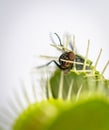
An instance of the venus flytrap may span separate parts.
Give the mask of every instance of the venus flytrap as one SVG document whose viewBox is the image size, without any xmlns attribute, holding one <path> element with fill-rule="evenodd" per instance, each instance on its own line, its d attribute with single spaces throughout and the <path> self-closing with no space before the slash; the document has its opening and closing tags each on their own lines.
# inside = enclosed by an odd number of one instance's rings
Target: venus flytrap
<svg viewBox="0 0 109 130">
<path fill-rule="evenodd" d="M 47 81 L 48 99 L 44 101 L 44 107 L 43 105 L 43 101 L 39 103 L 35 103 L 37 104 L 32 107 L 37 111 L 35 111 L 33 116 L 29 118 L 36 120 L 34 124 L 31 122 L 26 123 L 22 122 L 22 116 L 19 118 L 22 123 L 20 124 L 19 125 L 18 120 L 14 126 L 15 130 L 21 130 L 25 129 L 28 130 L 32 128 L 34 130 L 58 130 L 62 129 L 65 130 L 69 129 L 81 130 L 79 129 L 90 130 L 108 130 L 109 127 L 106 122 L 109 120 L 108 116 L 104 117 L 101 113 L 106 110 L 108 112 L 104 115 L 109 115 L 109 111 L 108 110 L 109 106 L 109 102 L 106 101 L 101 97 L 106 95 L 101 92 L 105 93 L 104 89 L 105 85 L 104 81 L 102 85 L 101 84 L 101 80 L 103 80 L 102 75 L 106 69 L 108 62 L 106 65 L 103 70 L 101 74 L 96 72 L 96 70 L 86 70 L 87 59 L 88 53 L 88 48 L 87 50 L 86 57 L 84 65 L 83 70 L 76 70 L 76 68 L 70 72 L 66 75 L 61 71 L 60 70 L 56 70 L 53 76 L 48 80 Z M 101 111 L 97 112 L 97 116 L 101 119 L 98 121 L 93 122 L 93 116 L 91 116 L 91 114 L 95 116 L 96 115 L 96 109 L 100 108 L 99 109 Z M 97 60 L 95 66 L 96 68 L 99 57 Z M 89 96 L 88 94 L 91 90 L 91 95 Z M 35 114 L 37 117 L 37 121 L 36 118 L 32 118 L 34 117 Z M 99 90 L 100 95 L 96 94 Z M 33 112 L 33 110 L 30 110 L 29 113 Z M 28 118 L 28 115 L 24 115 L 24 116 Z M 101 122 L 100 126 L 97 124 Z M 49 113 L 48 114 L 45 112 L 49 111 Z M 80 99 L 81 103 L 78 103 Z M 87 120 L 91 120 L 88 123 Z M 20 126 L 19 129 L 18 129 L 18 125 Z M 79 120 L 83 122 L 78 122 Z M 104 119 L 106 121 L 103 123 Z M 44 115 L 42 116 L 37 116 L 40 115 Z M 43 116 L 44 116 L 45 119 L 43 119 Z M 40 109 L 40 111 L 38 110 L 36 109 Z M 84 116 L 82 115 L 84 112 Z M 94 95 L 94 98 L 90 98 L 93 97 Z M 76 105 L 71 105 L 74 104 Z M 77 115 L 79 114 L 80 116 Z"/>
<path fill-rule="evenodd" d="M 56 34 L 61 45 L 52 44 L 52 46 L 61 51 L 69 51 L 68 47 L 69 45 L 73 49 L 72 51 L 77 57 L 72 61 L 62 58 L 61 61 L 69 65 L 72 63 L 73 67 L 67 71 L 56 69 L 51 75 L 48 66 L 46 73 L 50 74 L 50 76 L 46 76 L 42 77 L 41 82 L 45 82 L 46 92 L 42 90 L 42 94 L 46 95 L 46 98 L 44 98 L 40 101 L 37 100 L 37 93 L 35 87 L 34 81 L 32 79 L 31 85 L 34 101 L 32 104 L 26 87 L 23 83 L 21 84 L 23 97 L 27 104 L 25 108 L 20 97 L 16 91 L 14 94 L 16 104 L 9 102 L 11 110 L 15 113 L 20 115 L 15 119 L 13 124 L 10 130 L 73 130 L 71 129 L 78 130 L 109 130 L 109 80 L 105 79 L 103 75 L 104 74 L 109 63 L 108 61 L 101 72 L 96 70 L 101 54 L 102 48 L 99 53 L 96 61 L 94 65 L 92 65 L 92 61 L 88 59 L 88 55 L 90 42 L 88 39 L 88 44 L 85 57 L 81 56 L 80 54 L 76 54 L 75 41 L 75 36 L 73 36 L 73 41 L 71 42 L 72 38 L 68 35 L 63 39 L 64 47 L 62 44 L 60 37 Z M 4 125 L 1 130 L 8 130 Z M 50 58 L 49 56 L 45 56 L 45 58 Z M 52 42 L 55 43 L 55 42 L 52 38 Z M 19 112 L 18 107 L 20 110 Z M 45 64 L 48 65 L 50 64 Z"/>
</svg>

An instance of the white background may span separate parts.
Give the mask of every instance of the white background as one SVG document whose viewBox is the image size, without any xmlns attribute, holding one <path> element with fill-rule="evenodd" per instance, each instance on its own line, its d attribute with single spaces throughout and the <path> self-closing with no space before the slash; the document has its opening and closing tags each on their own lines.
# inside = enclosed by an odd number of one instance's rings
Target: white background
<svg viewBox="0 0 109 130">
<path fill-rule="evenodd" d="M 90 39 L 91 41 L 89 56 L 94 62 L 101 47 L 103 51 L 101 58 L 99 62 L 98 69 L 101 71 L 109 58 L 109 4 L 108 0 L 44 0 L 0 0 L 0 103 L 3 103 L 8 94 L 12 88 L 17 86 L 19 79 L 25 78 L 30 72 L 32 67 L 45 63 L 42 59 L 35 58 L 34 55 L 41 55 L 39 54 L 48 55 L 55 55 L 55 52 L 52 53 L 53 49 L 50 45 L 49 33 L 52 32 L 52 33 L 57 32 L 61 37 L 66 32 L 76 35 L 76 45 L 80 54 L 85 54 L 87 44 L 87 40 Z M 109 67 L 104 75 L 109 79 Z"/>
</svg>

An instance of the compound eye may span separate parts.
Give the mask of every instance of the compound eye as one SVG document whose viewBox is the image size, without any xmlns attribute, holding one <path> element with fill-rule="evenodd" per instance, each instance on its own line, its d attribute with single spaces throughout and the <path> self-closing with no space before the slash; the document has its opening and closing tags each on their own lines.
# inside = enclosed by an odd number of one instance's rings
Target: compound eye
<svg viewBox="0 0 109 130">
<path fill-rule="evenodd" d="M 75 56 L 73 52 L 69 52 L 69 55 L 68 56 L 70 60 L 74 60 Z"/>
</svg>

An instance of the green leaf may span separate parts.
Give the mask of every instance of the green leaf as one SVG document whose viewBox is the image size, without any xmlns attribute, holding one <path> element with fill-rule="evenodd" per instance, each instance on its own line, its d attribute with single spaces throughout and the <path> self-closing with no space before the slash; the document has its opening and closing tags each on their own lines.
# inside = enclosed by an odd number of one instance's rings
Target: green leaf
<svg viewBox="0 0 109 130">
<path fill-rule="evenodd" d="M 77 95 L 78 92 L 81 86 L 82 86 L 82 92 L 86 92 L 87 90 L 87 93 L 93 92 L 97 92 L 98 91 L 104 94 L 105 95 L 109 95 L 109 80 L 104 79 L 102 75 L 98 74 L 98 76 L 92 75 L 89 74 L 89 76 L 86 72 L 72 71 L 67 74 L 64 74 L 63 77 L 63 92 L 62 90 L 63 99 L 66 99 L 67 98 L 69 89 L 72 82 L 73 80 L 71 95 L 73 96 Z M 59 87 L 60 83 L 61 71 L 57 69 L 51 77 L 50 79 L 50 83 L 52 94 L 54 98 L 58 98 Z M 48 85 L 47 88 L 48 90 Z M 47 94 L 48 96 L 48 91 Z M 87 95 L 86 96 L 87 98 Z"/>
<path fill-rule="evenodd" d="M 105 100 L 101 98 L 102 99 L 96 98 L 92 98 L 94 99 L 91 99 L 75 104 L 75 106 L 72 105 L 71 107 L 60 114 L 55 120 L 46 130 L 109 130 L 109 103 Z"/>
<path fill-rule="evenodd" d="M 13 128 L 15 129 L 13 130 L 109 130 L 109 101 L 104 97 L 95 95 L 95 96 L 79 100 L 77 102 L 60 100 L 58 99 L 56 100 L 52 99 L 40 102 L 41 103 L 32 104 L 24 111 L 22 113 L 16 121 Z"/>
</svg>

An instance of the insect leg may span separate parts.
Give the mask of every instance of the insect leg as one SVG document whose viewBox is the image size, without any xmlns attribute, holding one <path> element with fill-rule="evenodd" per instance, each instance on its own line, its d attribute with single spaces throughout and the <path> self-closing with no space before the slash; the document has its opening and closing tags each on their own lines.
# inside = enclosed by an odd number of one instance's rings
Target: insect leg
<svg viewBox="0 0 109 130">
<path fill-rule="evenodd" d="M 52 63 L 53 61 L 56 65 L 56 66 L 60 68 L 61 70 L 61 66 L 54 60 L 51 61 L 44 65 L 36 67 L 38 68 L 36 69 L 40 68 L 45 67 Z"/>
<path fill-rule="evenodd" d="M 56 33 L 54 33 L 57 37 L 59 41 L 61 47 L 62 46 L 63 46 L 60 38 L 58 34 Z"/>
</svg>

